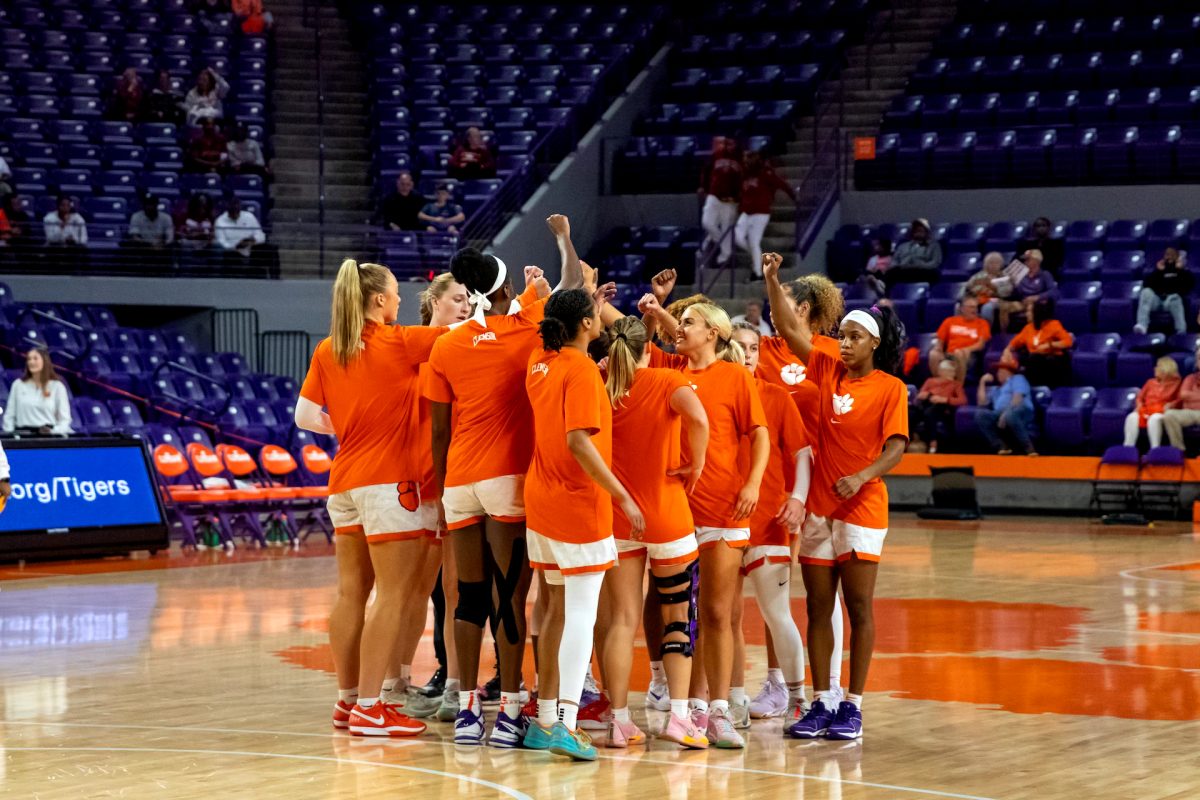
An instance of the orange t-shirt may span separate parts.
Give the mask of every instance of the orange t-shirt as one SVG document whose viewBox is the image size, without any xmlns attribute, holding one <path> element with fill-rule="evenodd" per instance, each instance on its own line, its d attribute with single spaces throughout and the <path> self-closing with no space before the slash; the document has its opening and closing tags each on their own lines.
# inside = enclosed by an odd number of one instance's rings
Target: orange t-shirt
<svg viewBox="0 0 1200 800">
<path fill-rule="evenodd" d="M 1053 344 L 1061 344 L 1069 347 L 1072 343 L 1072 338 L 1059 321 L 1051 319 L 1045 322 L 1040 329 L 1035 329 L 1032 323 L 1028 323 L 1010 342 L 1009 348 L 1013 350 L 1024 348 L 1031 354 L 1036 353 L 1044 346 L 1049 346 Z M 1053 349 L 1049 352 L 1054 355 L 1061 355 L 1064 351 L 1057 349 Z"/>
<path fill-rule="evenodd" d="M 680 478 L 668 476 L 666 472 L 681 466 L 681 417 L 671 407 L 671 397 L 677 389 L 690 386 L 689 382 L 679 371 L 657 368 L 638 369 L 629 390 L 613 411 L 613 472 L 643 512 L 646 524 L 643 540 L 650 543 L 671 543 L 695 531 L 684 483 Z M 614 503 L 614 536 L 629 539 L 630 525 L 622 510 Z"/>
<path fill-rule="evenodd" d="M 446 486 L 460 486 L 502 476 L 526 473 L 531 455 L 533 420 L 524 384 L 529 357 L 540 345 L 538 324 L 544 316 L 545 300 L 534 303 L 514 315 L 486 317 L 486 327 L 474 321 L 466 322 L 439 340 L 429 358 L 429 370 L 423 385 L 424 396 L 433 402 L 454 403 L 455 424 L 447 460 Z"/>
<path fill-rule="evenodd" d="M 702 527 L 727 528 L 746 528 L 750 520 L 732 518 L 737 496 L 745 482 L 747 473 L 739 468 L 738 455 L 741 439 L 758 427 L 766 427 L 767 421 L 753 378 L 743 366 L 720 360 L 702 370 L 689 369 L 687 357 L 665 353 L 651 344 L 651 366 L 673 368 L 680 371 L 695 388 L 708 416 L 710 434 L 704 469 L 698 483 L 688 499 L 695 524 Z M 683 441 L 685 458 L 691 459 Z"/>
<path fill-rule="evenodd" d="M 336 363 L 328 337 L 318 344 L 299 395 L 327 409 L 340 445 L 329 476 L 331 494 L 365 486 L 423 480 L 426 473 L 422 454 L 429 451 L 429 442 L 420 440 L 421 429 L 418 409 L 420 364 L 428 359 L 435 342 L 449 328 L 416 326 L 386 326 L 368 321 L 362 333 L 363 349 L 345 368 Z"/>
<path fill-rule="evenodd" d="M 750 546 L 788 545 L 788 532 L 775 519 L 795 485 L 795 453 L 809 445 L 805 427 L 798 410 L 786 390 L 757 377 L 756 384 L 766 417 L 770 440 L 770 453 L 767 467 L 760 487 L 759 500 L 750 522 L 751 533 Z M 745 474 L 750 468 L 751 446 L 750 438 L 743 438 L 739 453 L 739 468 Z"/>
<path fill-rule="evenodd" d="M 842 500 L 833 488 L 839 479 L 856 473 L 878 460 L 886 441 L 893 436 L 908 438 L 908 409 L 906 384 L 879 369 L 862 378 L 851 379 L 842 360 L 814 350 L 808 362 L 808 376 L 820 389 L 820 413 L 819 418 L 821 448 L 816 452 L 813 478 L 807 510 L 815 515 L 872 528 L 888 528 L 888 494 L 883 479 L 877 478 L 863 484 L 853 498 Z"/>
<path fill-rule="evenodd" d="M 937 331 L 937 337 L 944 345 L 947 354 L 988 341 L 991 336 L 991 328 L 987 321 L 978 317 L 973 320 L 967 320 L 961 316 L 955 316 L 944 319 Z"/>
<path fill-rule="evenodd" d="M 756 377 L 787 390 L 795 403 L 808 430 L 810 440 L 816 436 L 815 421 L 818 409 L 818 393 L 815 384 L 807 379 L 807 368 L 796 354 L 792 352 L 784 338 L 777 336 L 763 336 L 760 341 L 759 362 L 756 371 Z M 818 334 L 813 337 L 814 348 L 840 359 L 840 346 L 837 339 Z M 815 447 L 816 441 L 809 442 Z"/>
<path fill-rule="evenodd" d="M 533 455 L 525 482 L 525 499 L 528 528 L 555 541 L 583 544 L 603 540 L 613 534 L 612 497 L 587 474 L 571 452 L 567 442 L 567 432 L 585 429 L 607 466 L 612 464 L 612 409 L 597 367 L 588 356 L 569 346 L 561 351 L 536 350 L 529 360 L 525 386 L 536 421 L 533 437 Z"/>
</svg>

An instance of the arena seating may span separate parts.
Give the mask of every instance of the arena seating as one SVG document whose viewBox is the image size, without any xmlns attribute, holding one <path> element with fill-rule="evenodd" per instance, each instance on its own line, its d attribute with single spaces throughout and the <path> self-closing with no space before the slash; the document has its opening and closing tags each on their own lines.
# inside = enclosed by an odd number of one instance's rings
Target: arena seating
<svg viewBox="0 0 1200 800">
<path fill-rule="evenodd" d="M 1116 8 L 1113 4 L 1016 2 L 1011 4 L 973 3 L 961 7 L 960 17 L 913 74 L 904 92 L 886 112 L 874 159 L 855 163 L 855 177 L 859 189 L 1190 182 L 1200 177 L 1200 24 L 1200 14 L 1163 1 Z"/>
<path fill-rule="evenodd" d="M 633 228 L 618 228 L 611 231 L 593 246 L 587 257 L 587 262 L 601 270 L 602 280 L 617 282 L 619 295 L 613 300 L 615 305 L 625 311 L 632 311 L 643 294 L 649 290 L 649 280 L 661 270 L 669 268 L 679 269 L 682 283 L 690 282 L 696 254 L 704 233 L 698 228 L 671 226 L 644 226 Z"/>
<path fill-rule="evenodd" d="M 794 122 L 811 109 L 821 82 L 839 69 L 845 49 L 865 26 L 869 8 L 868 0 L 836 0 L 815 4 L 784 0 L 766 0 L 747 6 L 721 2 L 700 3 L 700 11 L 689 20 L 691 27 L 674 48 L 671 77 L 651 110 L 638 121 L 635 135 L 616 155 L 613 189 L 620 193 L 689 191 L 695 189 L 701 163 L 710 156 L 713 135 L 735 136 L 749 149 L 773 150 L 790 139 Z"/>
</svg>

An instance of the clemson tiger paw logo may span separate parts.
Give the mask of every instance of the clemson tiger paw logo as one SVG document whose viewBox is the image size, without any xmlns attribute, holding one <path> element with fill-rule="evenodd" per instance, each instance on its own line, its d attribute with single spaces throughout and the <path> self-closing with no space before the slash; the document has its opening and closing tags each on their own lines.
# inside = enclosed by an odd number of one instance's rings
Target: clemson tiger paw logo
<svg viewBox="0 0 1200 800">
<path fill-rule="evenodd" d="M 793 386 L 802 383 L 806 380 L 806 367 L 801 364 L 794 363 L 785 365 L 780 372 L 781 378 L 786 385 Z"/>
<path fill-rule="evenodd" d="M 843 395 L 833 394 L 833 410 L 836 415 L 844 415 L 848 413 L 852 410 L 854 399 L 849 393 Z"/>
</svg>

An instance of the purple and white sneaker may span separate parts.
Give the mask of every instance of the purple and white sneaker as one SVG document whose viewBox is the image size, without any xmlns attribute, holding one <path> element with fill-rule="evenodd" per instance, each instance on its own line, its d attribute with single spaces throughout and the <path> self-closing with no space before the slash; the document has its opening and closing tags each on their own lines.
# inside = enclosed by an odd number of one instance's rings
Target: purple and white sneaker
<svg viewBox="0 0 1200 800">
<path fill-rule="evenodd" d="M 823 737 L 834 720 L 834 715 L 820 700 L 816 700 L 811 705 L 808 711 L 801 719 L 790 726 L 787 730 L 787 734 L 793 738 L 804 739 L 813 739 Z"/>
<path fill-rule="evenodd" d="M 501 710 L 497 715 L 489 740 L 489 746 L 504 749 L 519 749 L 523 747 L 523 741 L 529 726 L 529 718 L 518 712 L 515 720 L 508 716 Z"/>
<path fill-rule="evenodd" d="M 469 709 L 461 709 L 455 719 L 454 740 L 455 745 L 480 746 L 484 745 L 485 721 L 481 710 L 479 714 Z"/>
<path fill-rule="evenodd" d="M 854 740 L 861 739 L 863 734 L 863 723 L 861 710 L 854 703 L 847 701 L 842 701 L 839 705 L 835 716 L 825 732 L 825 738 L 832 740 Z"/>
</svg>

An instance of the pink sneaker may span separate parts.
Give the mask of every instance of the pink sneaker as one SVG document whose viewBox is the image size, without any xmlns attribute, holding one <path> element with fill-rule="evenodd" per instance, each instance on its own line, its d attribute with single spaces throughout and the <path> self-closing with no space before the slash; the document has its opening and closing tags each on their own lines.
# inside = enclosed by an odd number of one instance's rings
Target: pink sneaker
<svg viewBox="0 0 1200 800">
<path fill-rule="evenodd" d="M 625 748 L 631 745 L 643 744 L 646 740 L 646 735 L 632 722 L 621 722 L 615 719 L 610 720 L 604 744 L 608 748 Z"/>
<path fill-rule="evenodd" d="M 702 711 L 696 708 L 689 709 L 689 722 L 701 731 L 707 731 L 708 723 L 709 716 L 708 711 Z"/>
<path fill-rule="evenodd" d="M 693 749 L 706 749 L 709 743 L 705 733 L 695 725 L 692 719 L 684 718 L 672 714 L 659 737 L 668 741 L 674 742 L 686 748 Z"/>
</svg>

